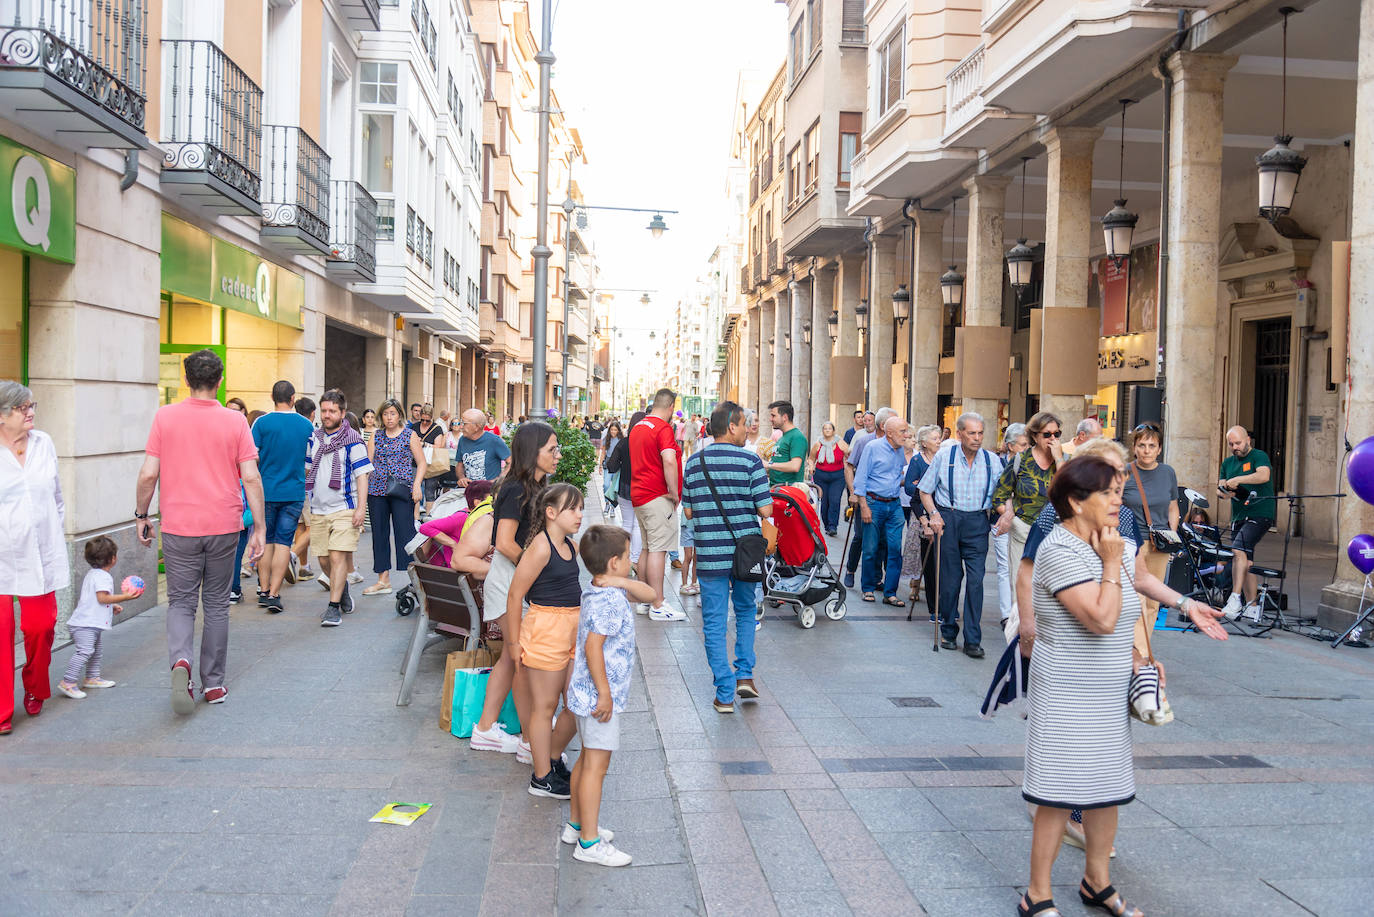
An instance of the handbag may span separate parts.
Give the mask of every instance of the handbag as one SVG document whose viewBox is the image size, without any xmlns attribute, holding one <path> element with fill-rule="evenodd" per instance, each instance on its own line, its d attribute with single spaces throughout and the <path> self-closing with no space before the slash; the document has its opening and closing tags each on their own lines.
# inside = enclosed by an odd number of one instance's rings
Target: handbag
<svg viewBox="0 0 1374 917">
<path fill-rule="evenodd" d="M 440 477 L 448 473 L 451 469 L 451 454 L 449 449 L 445 446 L 434 445 L 426 448 L 427 467 L 424 475 L 425 479 Z"/>
<path fill-rule="evenodd" d="M 385 497 L 409 500 L 413 501 L 412 488 L 412 484 L 408 483 L 402 478 L 394 474 L 388 474 L 385 480 L 386 485 L 385 492 Z"/>
<path fill-rule="evenodd" d="M 1131 716 L 1149 725 L 1163 725 L 1173 721 L 1173 714 L 1171 706 L 1161 687 L 1159 669 L 1154 659 L 1150 639 L 1150 626 L 1143 626 L 1146 645 L 1146 661 L 1131 676 L 1128 693 L 1128 711 Z M 1123 563 L 1123 572 L 1127 569 Z M 1128 582 L 1131 576 L 1127 573 Z"/>
<path fill-rule="evenodd" d="M 1142 505 L 1146 519 L 1147 529 L 1153 549 L 1160 553 L 1173 554 L 1182 550 L 1182 541 L 1167 527 L 1157 527 L 1153 524 L 1146 494 L 1136 464 L 1132 461 L 1130 468 L 1142 501 Z"/>
<path fill-rule="evenodd" d="M 481 718 L 491 667 L 455 669 L 450 714 L 450 733 L 461 738 L 470 738 L 474 727 Z M 508 693 L 504 700 L 498 719 L 509 735 L 518 735 L 521 730 L 512 695 Z"/>
<path fill-rule="evenodd" d="M 768 550 L 768 541 L 762 533 L 750 533 L 737 537 L 731 528 L 730 533 L 735 546 L 732 564 L 731 577 L 737 582 L 760 583 L 764 581 L 764 558 Z M 707 463 L 703 457 L 701 464 L 702 473 L 723 520 L 729 528 L 729 517 L 707 470 Z"/>
</svg>

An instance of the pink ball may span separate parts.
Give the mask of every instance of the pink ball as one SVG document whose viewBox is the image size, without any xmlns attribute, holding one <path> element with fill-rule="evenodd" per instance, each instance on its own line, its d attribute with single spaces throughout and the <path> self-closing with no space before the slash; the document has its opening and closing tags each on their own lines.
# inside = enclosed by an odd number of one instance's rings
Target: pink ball
<svg viewBox="0 0 1374 917">
<path fill-rule="evenodd" d="M 144 590 L 146 585 L 144 580 L 140 577 L 136 575 L 129 575 L 122 581 L 121 588 L 122 592 L 127 594 L 140 593 Z"/>
</svg>

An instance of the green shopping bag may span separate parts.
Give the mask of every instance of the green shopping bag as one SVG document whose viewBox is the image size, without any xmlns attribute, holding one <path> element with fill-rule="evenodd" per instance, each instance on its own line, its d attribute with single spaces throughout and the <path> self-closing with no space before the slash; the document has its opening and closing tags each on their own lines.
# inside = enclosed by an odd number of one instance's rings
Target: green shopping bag
<svg viewBox="0 0 1374 917">
<path fill-rule="evenodd" d="M 451 718 L 451 734 L 457 737 L 470 738 L 474 726 L 481 717 L 491 668 L 474 669 L 459 669 L 454 672 Z M 508 692 L 498 718 L 510 735 L 518 735 L 521 730 L 512 695 Z"/>
</svg>

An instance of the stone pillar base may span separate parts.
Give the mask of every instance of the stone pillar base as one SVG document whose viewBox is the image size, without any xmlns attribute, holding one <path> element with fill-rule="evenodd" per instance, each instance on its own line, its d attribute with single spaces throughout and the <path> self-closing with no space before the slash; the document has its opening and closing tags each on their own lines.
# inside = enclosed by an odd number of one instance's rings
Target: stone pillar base
<svg viewBox="0 0 1374 917">
<path fill-rule="evenodd" d="M 1340 580 L 1323 588 L 1317 610 L 1317 624 L 1339 633 L 1345 632 L 1361 613 L 1360 602 L 1363 583 Z M 1367 609 L 1370 603 L 1374 603 L 1374 588 L 1365 595 Z"/>
</svg>

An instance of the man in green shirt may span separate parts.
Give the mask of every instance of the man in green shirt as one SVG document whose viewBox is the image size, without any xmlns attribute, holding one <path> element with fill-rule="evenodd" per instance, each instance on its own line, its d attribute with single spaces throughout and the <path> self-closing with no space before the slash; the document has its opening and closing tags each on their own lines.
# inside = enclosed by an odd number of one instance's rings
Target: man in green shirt
<svg viewBox="0 0 1374 917">
<path fill-rule="evenodd" d="M 782 436 L 777 442 L 770 459 L 764 466 L 768 473 L 770 486 L 801 483 L 804 478 L 804 467 L 808 446 L 807 437 L 794 425 L 794 407 L 789 401 L 780 400 L 769 404 L 770 420 L 774 428 L 782 431 Z"/>
<path fill-rule="evenodd" d="M 1226 434 L 1227 446 L 1231 453 L 1221 464 L 1217 494 L 1231 501 L 1233 565 L 1232 578 L 1232 593 L 1222 611 L 1233 621 L 1256 602 L 1258 585 L 1255 577 L 1247 574 L 1253 562 L 1254 547 L 1275 523 L 1276 511 L 1271 461 L 1266 453 L 1252 446 L 1251 438 L 1245 428 L 1235 425 Z M 1244 594 L 1244 610 L 1242 606 L 1241 589 Z"/>
</svg>

